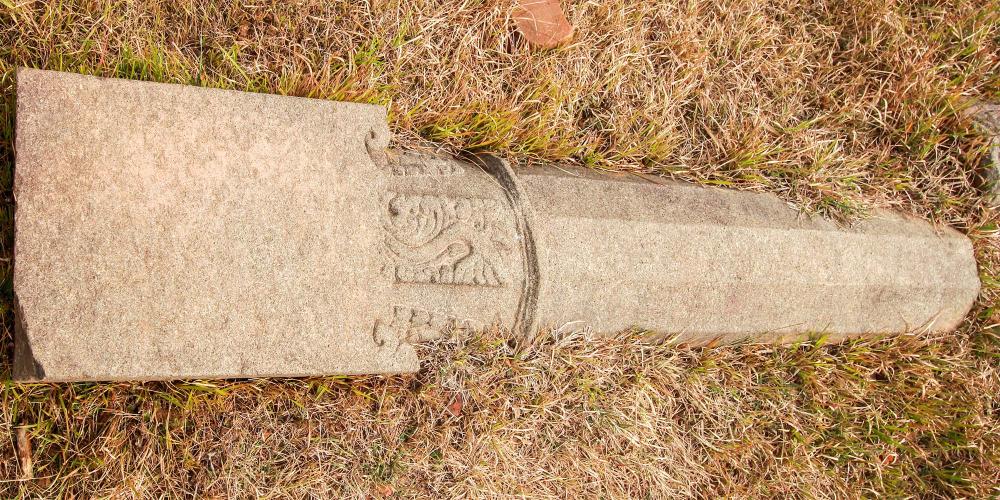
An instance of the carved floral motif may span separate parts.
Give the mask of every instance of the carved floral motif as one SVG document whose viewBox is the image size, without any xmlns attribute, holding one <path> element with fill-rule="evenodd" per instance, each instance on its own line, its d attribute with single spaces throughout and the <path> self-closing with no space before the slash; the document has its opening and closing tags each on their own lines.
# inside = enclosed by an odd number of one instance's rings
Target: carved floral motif
<svg viewBox="0 0 1000 500">
<path fill-rule="evenodd" d="M 423 195 L 392 193 L 387 203 L 386 244 L 394 262 L 393 277 L 396 283 L 448 284 L 502 287 L 508 281 L 502 270 L 504 253 L 511 251 L 509 232 L 502 227 L 502 205 L 496 200 L 477 198 L 457 198 L 435 195 Z"/>
</svg>

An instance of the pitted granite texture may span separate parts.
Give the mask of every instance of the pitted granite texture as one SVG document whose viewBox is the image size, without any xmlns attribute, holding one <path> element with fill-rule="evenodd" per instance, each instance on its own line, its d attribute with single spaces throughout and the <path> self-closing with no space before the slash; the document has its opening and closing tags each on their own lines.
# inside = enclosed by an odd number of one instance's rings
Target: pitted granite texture
<svg viewBox="0 0 1000 500">
<path fill-rule="evenodd" d="M 389 281 L 377 279 L 383 264 L 370 250 L 380 245 L 383 232 L 378 215 L 386 181 L 366 149 L 386 147 L 389 137 L 383 107 L 123 80 L 23 69 L 17 75 L 15 286 L 23 332 L 17 336 L 15 377 L 51 380 L 144 379 L 406 372 L 419 368 L 412 347 L 375 344 L 371 317 L 390 313 Z"/>
<path fill-rule="evenodd" d="M 587 328 L 602 333 L 637 327 L 702 344 L 716 339 L 789 340 L 817 331 L 838 338 L 858 334 L 879 335 L 922 329 L 945 331 L 957 327 L 978 295 L 979 281 L 970 241 L 954 230 L 886 211 L 846 229 L 825 219 L 800 215 L 775 197 L 552 166 L 513 170 L 505 162 L 486 156 L 465 161 L 391 150 L 383 107 L 113 79 L 24 69 L 18 72 L 15 195 L 17 201 L 14 286 L 18 304 L 14 378 L 51 381 L 214 378 L 410 372 L 419 369 L 414 343 L 496 323 L 529 337 L 545 327 Z"/>
</svg>

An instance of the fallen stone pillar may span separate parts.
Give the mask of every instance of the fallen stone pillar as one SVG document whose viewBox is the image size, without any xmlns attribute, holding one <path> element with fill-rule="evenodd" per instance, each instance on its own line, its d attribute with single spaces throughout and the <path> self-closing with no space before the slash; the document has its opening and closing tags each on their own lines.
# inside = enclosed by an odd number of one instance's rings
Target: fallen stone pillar
<svg viewBox="0 0 1000 500">
<path fill-rule="evenodd" d="M 549 167 L 519 172 L 519 179 L 535 212 L 534 234 L 542 277 L 537 312 L 545 325 L 586 318 L 598 332 L 637 326 L 678 335 L 685 341 L 706 342 L 716 338 L 774 340 L 800 338 L 806 333 L 824 333 L 836 340 L 852 334 L 888 334 L 923 329 L 946 331 L 958 327 L 978 294 L 979 282 L 970 241 L 956 231 L 884 210 L 848 229 L 819 216 L 809 217 L 792 210 L 777 197 L 675 183 L 657 185 L 632 176 L 612 177 L 584 171 L 569 175 Z"/>
<path fill-rule="evenodd" d="M 551 167 L 517 170 L 489 156 L 466 162 L 390 150 L 384 109 L 375 106 L 110 79 L 25 69 L 18 72 L 15 193 L 17 203 L 14 286 L 18 302 L 14 378 L 51 381 L 283 376 L 408 372 L 419 368 L 413 344 L 467 326 L 503 325 L 524 335 L 569 323 L 604 333 L 637 326 L 696 342 L 743 339 L 784 340 L 815 331 L 833 336 L 953 329 L 963 320 L 980 288 L 970 242 L 955 231 L 884 211 L 850 228 L 794 212 L 776 197 Z"/>
</svg>

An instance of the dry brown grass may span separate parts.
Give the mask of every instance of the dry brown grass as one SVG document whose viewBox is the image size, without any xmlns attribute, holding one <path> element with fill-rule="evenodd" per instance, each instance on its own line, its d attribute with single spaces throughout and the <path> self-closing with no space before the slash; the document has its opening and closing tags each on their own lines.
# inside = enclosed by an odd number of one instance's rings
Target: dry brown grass
<svg viewBox="0 0 1000 500">
<path fill-rule="evenodd" d="M 552 335 L 537 346 L 522 346 L 499 330 L 465 334 L 424 348 L 427 361 L 418 376 L 192 383 L 5 385 L 0 392 L 0 474 L 0 496 L 449 496 L 874 496 L 984 496 L 1000 494 L 1000 385 L 996 305 L 1000 264 L 996 216 L 975 187 L 975 168 L 985 143 L 961 114 L 969 98 L 1000 99 L 1000 4 L 996 0 L 904 2 L 877 0 L 574 2 L 566 9 L 579 34 L 573 45 L 555 51 L 531 52 L 511 30 L 508 5 L 497 2 L 413 2 L 258 4 L 191 2 L 39 2 L 0 0 L 0 85 L 3 97 L 0 149 L 4 256 L 4 368 L 9 374 L 11 203 L 14 67 L 21 65 L 113 76 L 387 104 L 398 143 L 411 147 L 431 141 L 453 149 L 489 149 L 522 161 L 572 161 L 604 169 L 652 172 L 692 181 L 773 192 L 807 209 L 850 218 L 873 206 L 892 206 L 961 227 L 975 240 L 985 288 L 980 303 L 959 334 L 944 336 L 911 335 L 825 347 L 819 340 L 793 346 L 744 345 L 713 349 L 643 345 L 627 333 L 614 341 L 588 342 L 575 333 Z M 31 441 L 34 480 L 22 477 L 18 437 Z"/>
</svg>

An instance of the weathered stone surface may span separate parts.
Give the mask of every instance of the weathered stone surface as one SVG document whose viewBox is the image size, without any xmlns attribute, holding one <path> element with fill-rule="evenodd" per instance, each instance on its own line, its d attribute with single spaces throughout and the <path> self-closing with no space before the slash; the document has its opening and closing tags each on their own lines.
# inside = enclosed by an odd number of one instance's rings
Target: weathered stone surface
<svg viewBox="0 0 1000 500">
<path fill-rule="evenodd" d="M 390 281 L 377 279 L 382 264 L 370 252 L 380 245 L 384 234 L 377 216 L 386 187 L 365 147 L 386 147 L 389 136 L 382 107 L 91 77 L 23 69 L 17 75 L 15 288 L 22 331 L 17 339 L 15 377 L 51 380 L 139 379 L 413 371 L 419 366 L 410 346 L 377 345 L 372 336 L 372 319 L 391 315 Z"/>
<path fill-rule="evenodd" d="M 789 338 L 817 330 L 833 335 L 892 333 L 921 328 L 948 330 L 960 323 L 978 293 L 979 282 L 969 240 L 957 232 L 886 212 L 849 229 L 795 213 L 775 197 L 550 167 L 514 171 L 493 157 L 471 163 L 389 150 L 384 111 L 378 107 L 23 70 L 18 75 L 15 290 L 19 301 L 15 378 L 51 380 L 144 379 L 401 372 L 418 368 L 413 344 L 465 326 L 504 325 L 528 336 L 540 327 L 574 325 L 605 332 L 636 326 L 661 331 L 691 341 Z"/>
<path fill-rule="evenodd" d="M 922 329 L 951 331 L 962 321 L 978 294 L 979 280 L 970 242 L 956 231 L 890 212 L 881 212 L 847 230 L 824 218 L 799 215 L 776 197 L 673 183 L 659 185 L 631 176 L 611 176 L 582 171 L 561 172 L 555 169 L 534 169 L 518 174 L 535 211 L 534 237 L 543 278 L 538 304 L 539 315 L 547 325 L 582 319 L 599 332 L 636 326 L 678 335 L 684 341 L 705 342 L 716 338 L 791 339 L 809 332 L 823 332 L 836 339 L 852 334 L 882 334 Z"/>
<path fill-rule="evenodd" d="M 1000 104 L 992 103 L 976 103 L 968 108 L 967 112 L 984 134 L 990 138 L 989 150 L 983 160 L 982 173 L 983 186 L 988 192 L 994 202 L 1000 201 Z"/>
</svg>

